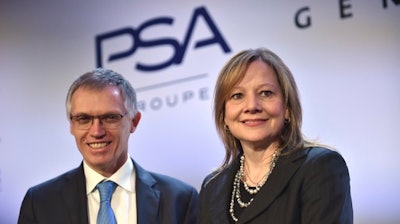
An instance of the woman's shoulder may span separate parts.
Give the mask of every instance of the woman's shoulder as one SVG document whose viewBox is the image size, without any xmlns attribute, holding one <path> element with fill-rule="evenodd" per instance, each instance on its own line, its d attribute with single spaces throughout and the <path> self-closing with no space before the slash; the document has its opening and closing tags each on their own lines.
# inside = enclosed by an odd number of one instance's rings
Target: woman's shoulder
<svg viewBox="0 0 400 224">
<path fill-rule="evenodd" d="M 321 146 L 312 146 L 314 147 L 309 147 L 304 150 L 307 150 L 308 157 L 341 157 L 341 154 L 336 150 L 335 149 Z"/>
<path fill-rule="evenodd" d="M 202 188 L 211 186 L 215 185 L 219 185 L 222 183 L 224 183 L 229 176 L 233 175 L 232 172 L 233 172 L 230 166 L 226 167 L 221 167 L 217 169 L 214 170 L 205 177 L 202 184 Z"/>
<path fill-rule="evenodd" d="M 225 169 L 223 169 L 219 168 L 219 169 L 214 170 L 205 177 L 202 184 L 202 188 L 203 188 L 209 185 L 214 182 L 219 182 L 218 179 L 220 179 L 221 175 L 222 177 Z"/>
<path fill-rule="evenodd" d="M 306 163 L 313 164 L 323 164 L 326 166 L 338 166 L 342 165 L 347 166 L 345 161 L 342 155 L 336 150 L 330 148 L 324 147 L 319 147 L 310 147 L 304 150 L 307 150 L 307 156 Z"/>
</svg>

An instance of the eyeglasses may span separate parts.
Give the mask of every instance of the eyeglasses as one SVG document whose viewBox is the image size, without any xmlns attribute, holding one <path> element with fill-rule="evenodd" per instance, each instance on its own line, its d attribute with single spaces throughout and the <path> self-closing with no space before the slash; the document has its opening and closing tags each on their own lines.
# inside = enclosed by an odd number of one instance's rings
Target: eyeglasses
<svg viewBox="0 0 400 224">
<path fill-rule="evenodd" d="M 85 114 L 75 115 L 71 115 L 70 118 L 73 123 L 74 127 L 81 130 L 86 130 L 90 128 L 93 123 L 93 120 L 97 118 L 104 128 L 110 129 L 114 129 L 119 127 L 121 119 L 128 113 L 126 113 L 122 115 L 120 114 L 106 114 L 97 116 L 93 116 Z"/>
</svg>

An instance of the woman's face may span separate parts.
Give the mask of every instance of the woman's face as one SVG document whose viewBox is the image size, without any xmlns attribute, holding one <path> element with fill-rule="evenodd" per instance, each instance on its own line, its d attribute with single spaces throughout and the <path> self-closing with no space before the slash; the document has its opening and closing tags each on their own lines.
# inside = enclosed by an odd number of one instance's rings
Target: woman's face
<svg viewBox="0 0 400 224">
<path fill-rule="evenodd" d="M 280 135 L 284 125 L 285 118 L 288 114 L 284 104 L 282 92 L 274 71 L 269 65 L 258 60 L 251 63 L 245 72 L 243 80 L 236 85 L 231 91 L 225 105 L 225 116 L 224 120 L 232 135 L 239 139 L 243 148 L 250 147 L 265 148 L 274 143 L 278 143 Z"/>
</svg>

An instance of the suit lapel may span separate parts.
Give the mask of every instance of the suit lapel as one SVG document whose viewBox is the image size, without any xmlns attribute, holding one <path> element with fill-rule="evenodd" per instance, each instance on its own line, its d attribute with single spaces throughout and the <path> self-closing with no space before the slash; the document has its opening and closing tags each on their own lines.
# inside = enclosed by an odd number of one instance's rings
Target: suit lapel
<svg viewBox="0 0 400 224">
<path fill-rule="evenodd" d="M 65 181 L 64 186 L 61 191 L 66 207 L 66 211 L 70 219 L 70 223 L 88 224 L 87 204 L 86 185 L 86 181 L 84 175 L 83 169 L 83 165 L 81 163 L 80 167 L 74 170 L 70 173 Z"/>
<path fill-rule="evenodd" d="M 275 199 L 282 191 L 288 183 L 290 179 L 303 162 L 308 151 L 309 150 L 302 150 L 298 152 L 287 156 L 282 156 L 279 158 L 275 167 L 264 186 L 263 186 L 254 199 L 252 203 L 248 208 L 244 209 L 239 219 L 238 224 L 250 222 L 249 221 L 253 218 L 261 213 L 272 204 Z"/>
<path fill-rule="evenodd" d="M 159 210 L 160 198 L 160 194 L 159 190 L 155 189 L 154 186 L 156 183 L 156 181 L 149 172 L 146 171 L 141 167 L 133 161 L 135 167 L 136 173 L 136 184 L 137 218 L 138 224 L 145 224 L 149 223 L 156 224 L 158 223 L 158 218 L 157 220 Z"/>
</svg>

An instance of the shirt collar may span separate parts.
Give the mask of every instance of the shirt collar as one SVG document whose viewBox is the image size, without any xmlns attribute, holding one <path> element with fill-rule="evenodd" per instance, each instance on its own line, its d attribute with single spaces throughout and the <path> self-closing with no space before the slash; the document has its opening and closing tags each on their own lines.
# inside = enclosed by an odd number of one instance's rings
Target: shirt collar
<svg viewBox="0 0 400 224">
<path fill-rule="evenodd" d="M 135 173 L 133 163 L 128 154 L 128 158 L 121 168 L 117 170 L 113 175 L 108 178 L 105 177 L 98 173 L 89 166 L 84 160 L 83 164 L 84 172 L 86 179 L 86 190 L 87 194 L 89 194 L 95 190 L 97 184 L 103 181 L 104 180 L 110 180 L 118 184 L 118 186 L 130 192 L 134 192 L 136 190 L 135 189 L 132 182 L 131 181 L 131 177 L 135 179 L 134 177 Z"/>
</svg>

